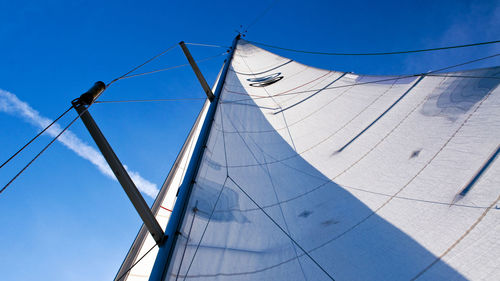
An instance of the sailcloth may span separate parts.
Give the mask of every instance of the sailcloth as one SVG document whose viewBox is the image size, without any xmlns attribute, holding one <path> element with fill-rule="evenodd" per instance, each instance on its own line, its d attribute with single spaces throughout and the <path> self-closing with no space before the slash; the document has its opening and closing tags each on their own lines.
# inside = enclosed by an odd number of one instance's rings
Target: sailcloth
<svg viewBox="0 0 500 281">
<path fill-rule="evenodd" d="M 500 156 L 500 67 L 416 76 L 373 76 L 317 69 L 277 55 L 240 40 L 225 79 L 212 126 L 169 265 L 165 269 L 163 280 L 500 280 Z M 154 251 L 129 272 L 125 280 L 147 280 L 158 251 Z M 171 183 L 163 204 L 172 207 L 179 181 Z M 145 245 L 135 252 L 145 252 L 150 248 Z M 187 142 L 193 142 L 198 137 L 195 132 Z M 189 161 L 190 154 L 186 153 L 183 161 Z"/>
</svg>

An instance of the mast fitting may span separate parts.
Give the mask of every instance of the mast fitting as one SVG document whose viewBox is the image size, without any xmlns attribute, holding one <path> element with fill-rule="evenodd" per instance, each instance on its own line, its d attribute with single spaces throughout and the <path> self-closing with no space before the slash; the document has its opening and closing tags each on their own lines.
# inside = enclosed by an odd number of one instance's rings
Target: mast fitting
<svg viewBox="0 0 500 281">
<path fill-rule="evenodd" d="M 97 98 L 106 88 L 106 84 L 102 81 L 98 81 L 86 92 L 80 96 L 79 101 L 79 103 L 85 105 L 89 105 L 93 103 Z"/>
</svg>

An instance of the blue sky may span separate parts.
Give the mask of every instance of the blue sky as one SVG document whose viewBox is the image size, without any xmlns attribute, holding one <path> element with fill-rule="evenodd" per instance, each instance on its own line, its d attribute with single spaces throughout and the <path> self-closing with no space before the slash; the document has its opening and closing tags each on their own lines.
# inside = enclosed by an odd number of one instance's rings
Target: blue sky
<svg viewBox="0 0 500 281">
<path fill-rule="evenodd" d="M 25 103 L 41 117 L 53 119 L 69 106 L 70 102 L 98 80 L 108 82 L 146 59 L 180 41 L 229 45 L 239 28 L 251 22 L 273 1 L 77 1 L 1 1 L 0 6 L 0 92 L 9 92 L 10 103 L 16 97 L 21 105 Z M 95 165 L 60 143 L 56 143 L 0 196 L 0 270 L 3 280 L 109 280 L 114 277 L 140 226 L 141 221 L 120 186 Z M 278 2 L 248 30 L 247 39 L 297 49 L 324 51 L 353 52 L 385 51 L 427 48 L 500 39 L 500 1 L 291 1 Z M 203 101 L 97 104 L 91 108 L 91 112 L 123 163 L 153 185 L 161 186 L 201 106 Z M 498 44 L 493 45 L 431 53 L 377 57 L 326 57 L 271 50 L 309 65 L 324 68 L 370 74 L 402 74 L 423 72 L 500 52 Z M 184 68 L 119 81 L 107 90 L 101 100 L 165 98 L 196 98 L 205 96 L 190 68 Z M 0 163 L 6 159 L 40 129 L 18 111 L 2 109 L 7 93 L 0 97 Z M 0 185 L 4 184 L 51 139 L 44 135 L 19 157 L 0 170 Z M 144 71 L 181 64 L 187 62 L 180 49 L 176 48 L 146 67 Z M 213 83 L 223 61 L 222 56 L 199 65 L 209 84 Z M 195 59 L 221 54 L 225 49 L 189 46 Z M 70 130 L 83 143 L 95 147 L 79 120 Z M 462 69 L 500 65 L 500 58 L 462 67 Z M 60 124 L 66 125 L 76 114 L 72 111 Z M 151 205 L 153 198 L 145 194 L 146 201 Z"/>
</svg>

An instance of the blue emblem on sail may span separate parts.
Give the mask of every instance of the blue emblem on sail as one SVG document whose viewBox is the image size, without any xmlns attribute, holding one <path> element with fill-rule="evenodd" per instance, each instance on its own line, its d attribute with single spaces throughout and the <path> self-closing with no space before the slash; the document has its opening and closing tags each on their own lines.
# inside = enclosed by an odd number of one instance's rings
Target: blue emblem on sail
<svg viewBox="0 0 500 281">
<path fill-rule="evenodd" d="M 248 85 L 255 87 L 264 87 L 272 84 L 277 82 L 282 79 L 283 79 L 283 76 L 281 76 L 281 72 L 277 72 L 279 73 L 276 73 L 268 75 L 258 78 L 250 78 L 246 81 L 253 82 Z"/>
</svg>

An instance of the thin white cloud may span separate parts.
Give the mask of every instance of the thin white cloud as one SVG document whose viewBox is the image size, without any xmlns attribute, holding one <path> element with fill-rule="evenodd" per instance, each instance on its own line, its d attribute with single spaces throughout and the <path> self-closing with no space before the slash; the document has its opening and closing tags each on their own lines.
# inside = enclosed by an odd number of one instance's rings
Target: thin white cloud
<svg viewBox="0 0 500 281">
<path fill-rule="evenodd" d="M 50 124 L 52 120 L 42 116 L 34 109 L 11 93 L 0 89 L 0 112 L 4 112 L 22 118 L 27 122 L 39 128 L 43 128 Z M 68 130 L 58 138 L 58 141 L 81 157 L 89 161 L 96 166 L 100 172 L 109 177 L 116 180 L 116 179 L 112 171 L 109 167 L 101 153 L 80 139 L 73 133 Z M 159 191 L 157 185 L 141 177 L 139 173 L 129 170 L 126 165 L 125 167 L 130 176 L 140 191 L 154 199 Z M 45 132 L 54 138 L 62 129 L 58 124 L 55 124 Z"/>
</svg>

